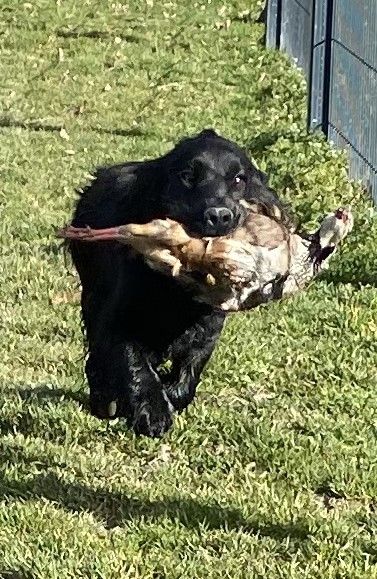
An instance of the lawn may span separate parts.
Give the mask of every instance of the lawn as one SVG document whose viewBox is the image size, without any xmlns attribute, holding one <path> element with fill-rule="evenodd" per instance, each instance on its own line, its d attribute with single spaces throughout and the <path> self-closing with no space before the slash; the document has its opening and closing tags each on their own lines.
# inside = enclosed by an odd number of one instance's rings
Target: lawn
<svg viewBox="0 0 377 579">
<path fill-rule="evenodd" d="M 376 264 L 377 220 L 361 188 L 347 181 L 346 160 L 320 137 L 305 135 L 305 81 L 284 55 L 263 48 L 263 26 L 256 23 L 261 1 L 185 1 L 131 0 L 127 3 L 89 0 L 38 0 L 34 2 L 2 0 L 0 8 L 0 211 L 2 281 L 0 285 L 1 332 L 0 489 L 0 576 L 16 579 L 121 578 L 159 579 L 226 578 L 377 578 L 377 409 L 376 350 L 377 314 Z M 176 418 L 173 431 L 161 441 L 135 438 L 121 422 L 104 423 L 88 415 L 76 279 L 54 238 L 54 227 L 66 223 L 75 199 L 74 187 L 84 183 L 95 165 L 156 156 L 168 150 L 178 138 L 209 126 L 244 145 L 303 221 L 309 224 L 342 201 L 351 202 L 357 217 L 355 231 L 334 260 L 331 271 L 299 297 L 243 315 L 232 316 L 201 384 L 196 402 L 185 414 Z"/>
</svg>

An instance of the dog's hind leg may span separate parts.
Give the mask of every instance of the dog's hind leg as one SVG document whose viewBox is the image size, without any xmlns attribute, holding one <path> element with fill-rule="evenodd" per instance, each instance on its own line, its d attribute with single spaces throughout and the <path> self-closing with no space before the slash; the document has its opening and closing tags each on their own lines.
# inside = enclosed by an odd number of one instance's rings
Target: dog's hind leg
<svg viewBox="0 0 377 579">
<path fill-rule="evenodd" d="M 111 351 L 103 352 L 102 356 L 90 354 L 87 364 L 86 370 L 90 388 L 90 401 L 91 413 L 97 417 L 109 419 L 119 417 L 124 417 L 137 434 L 152 437 L 160 437 L 171 427 L 173 407 L 162 387 L 161 381 L 153 367 L 152 358 L 144 349 L 131 342 L 125 342 L 114 345 Z"/>
</svg>

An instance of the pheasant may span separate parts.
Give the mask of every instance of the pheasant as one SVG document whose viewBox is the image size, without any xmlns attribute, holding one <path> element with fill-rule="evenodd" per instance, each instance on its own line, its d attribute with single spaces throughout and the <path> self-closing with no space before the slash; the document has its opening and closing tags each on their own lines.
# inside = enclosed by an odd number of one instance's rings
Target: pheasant
<svg viewBox="0 0 377 579">
<path fill-rule="evenodd" d="M 143 256 L 150 267 L 163 273 L 175 277 L 178 282 L 193 292 L 195 299 L 204 302 L 228 312 L 250 309 L 260 304 L 296 293 L 303 288 L 323 269 L 327 267 L 329 258 L 353 227 L 353 216 L 349 208 L 340 208 L 326 216 L 314 234 L 299 234 L 276 217 L 263 214 L 257 205 L 249 204 L 247 219 L 231 234 L 223 237 L 201 238 L 192 236 L 178 223 L 169 219 L 157 219 L 145 224 L 131 224 L 103 229 L 79 228 L 68 226 L 58 231 L 58 237 L 69 240 L 85 242 L 116 241 L 127 245 Z"/>
</svg>

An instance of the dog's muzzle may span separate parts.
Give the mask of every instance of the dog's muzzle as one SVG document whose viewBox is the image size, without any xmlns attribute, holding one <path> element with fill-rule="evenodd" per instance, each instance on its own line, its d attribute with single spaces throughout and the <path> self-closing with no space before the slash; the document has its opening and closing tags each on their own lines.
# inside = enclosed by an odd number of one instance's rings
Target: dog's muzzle
<svg viewBox="0 0 377 579">
<path fill-rule="evenodd" d="M 238 211 L 225 207 L 211 207 L 206 209 L 203 216 L 204 218 L 204 225 L 205 235 L 210 236 L 218 236 L 225 235 L 233 231 L 238 224 L 240 215 Z"/>
</svg>

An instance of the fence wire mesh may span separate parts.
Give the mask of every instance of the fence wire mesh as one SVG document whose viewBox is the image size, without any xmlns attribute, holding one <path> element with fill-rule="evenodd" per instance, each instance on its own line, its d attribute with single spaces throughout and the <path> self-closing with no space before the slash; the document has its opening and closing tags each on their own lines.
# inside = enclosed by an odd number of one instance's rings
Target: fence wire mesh
<svg viewBox="0 0 377 579">
<path fill-rule="evenodd" d="M 336 145 L 348 150 L 350 159 L 350 172 L 352 176 L 363 181 L 377 201 L 377 0 L 269 0 L 267 10 L 267 44 L 285 51 L 293 57 L 298 66 L 302 68 L 307 78 L 309 91 L 308 110 L 308 125 L 313 130 L 322 129 Z"/>
</svg>

